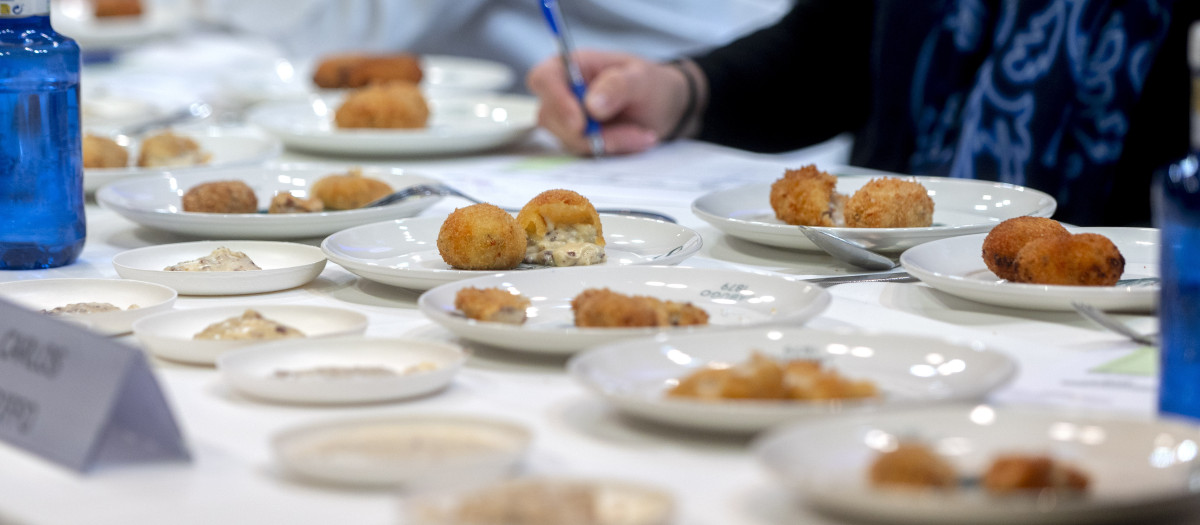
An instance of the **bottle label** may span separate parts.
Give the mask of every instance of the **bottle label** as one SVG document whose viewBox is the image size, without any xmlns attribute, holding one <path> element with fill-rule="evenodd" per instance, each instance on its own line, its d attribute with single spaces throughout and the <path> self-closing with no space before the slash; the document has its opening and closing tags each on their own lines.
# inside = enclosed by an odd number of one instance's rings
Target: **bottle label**
<svg viewBox="0 0 1200 525">
<path fill-rule="evenodd" d="M 49 0 L 0 0 L 0 18 L 19 18 L 23 17 L 45 15 L 49 14 Z"/>
</svg>

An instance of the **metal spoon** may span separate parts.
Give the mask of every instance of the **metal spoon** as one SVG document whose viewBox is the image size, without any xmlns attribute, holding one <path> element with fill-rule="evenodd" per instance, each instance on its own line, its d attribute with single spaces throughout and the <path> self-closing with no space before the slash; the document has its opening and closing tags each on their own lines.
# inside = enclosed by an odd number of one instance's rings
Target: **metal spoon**
<svg viewBox="0 0 1200 525">
<path fill-rule="evenodd" d="M 815 245 L 837 259 L 860 268 L 879 271 L 892 269 L 898 266 L 897 262 L 889 258 L 876 253 L 857 243 L 837 236 L 824 230 L 818 230 L 805 226 L 799 226 L 801 232 Z"/>
<path fill-rule="evenodd" d="M 364 208 L 379 207 L 404 201 L 412 198 L 430 196 L 455 196 L 476 203 L 483 203 L 483 201 L 463 193 L 456 189 L 447 185 L 438 183 L 412 185 L 364 205 Z M 674 218 L 664 214 L 646 210 L 623 208 L 596 208 L 596 212 L 600 214 L 612 214 L 644 217 L 673 223 L 677 222 Z M 509 208 L 501 207 L 507 211 L 512 212 L 520 211 L 518 208 Z"/>
<path fill-rule="evenodd" d="M 1078 313 L 1102 327 L 1118 334 L 1126 337 L 1135 342 L 1146 345 L 1153 346 L 1158 346 L 1158 334 L 1143 334 L 1136 331 L 1125 324 L 1112 317 L 1093 305 L 1076 301 L 1070 303 Z"/>
<path fill-rule="evenodd" d="M 136 137 L 149 131 L 170 126 L 179 123 L 206 118 L 213 113 L 212 107 L 202 102 L 194 102 L 184 107 L 165 115 L 121 127 L 113 131 L 113 136 Z"/>
</svg>

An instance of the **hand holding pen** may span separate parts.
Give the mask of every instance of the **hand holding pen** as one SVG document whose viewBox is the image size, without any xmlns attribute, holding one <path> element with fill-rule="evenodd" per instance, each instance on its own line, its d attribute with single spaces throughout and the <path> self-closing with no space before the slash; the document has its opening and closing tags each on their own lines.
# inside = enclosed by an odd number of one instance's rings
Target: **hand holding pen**
<svg viewBox="0 0 1200 525">
<path fill-rule="evenodd" d="M 584 134 L 587 139 L 593 157 L 601 157 L 606 150 L 599 123 L 588 114 L 584 101 L 587 88 L 583 75 L 573 56 L 573 47 L 561 9 L 556 0 L 541 0 L 542 10 L 550 29 L 556 40 L 559 54 L 567 76 L 567 80 L 576 98 L 583 109 L 585 120 Z"/>
<path fill-rule="evenodd" d="M 645 151 L 673 138 L 692 135 L 696 126 L 680 126 L 693 121 L 703 107 L 704 87 L 700 73 L 685 77 L 681 65 L 655 63 L 630 54 L 585 50 L 572 53 L 588 86 L 582 103 L 565 79 L 568 73 L 560 57 L 554 57 L 537 64 L 527 76 L 527 87 L 540 98 L 539 125 L 554 134 L 567 149 L 577 154 L 592 154 L 591 144 L 585 134 L 586 120 L 589 115 L 604 126 L 601 130 L 605 154 L 625 154 Z"/>
</svg>

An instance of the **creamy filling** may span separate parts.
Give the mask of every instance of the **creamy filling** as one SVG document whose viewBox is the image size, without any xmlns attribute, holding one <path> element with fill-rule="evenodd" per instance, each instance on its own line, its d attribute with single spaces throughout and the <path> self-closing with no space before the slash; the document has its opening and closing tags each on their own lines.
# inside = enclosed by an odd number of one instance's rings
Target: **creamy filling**
<svg viewBox="0 0 1200 525">
<path fill-rule="evenodd" d="M 194 339 L 232 340 L 259 340 L 304 337 L 304 333 L 296 329 L 265 318 L 258 312 L 254 310 L 246 310 L 242 316 L 230 318 L 207 326 L 203 331 L 195 334 Z"/>
<path fill-rule="evenodd" d="M 233 251 L 225 247 L 219 247 L 210 254 L 194 260 L 186 261 L 164 268 L 165 271 L 238 271 L 261 270 L 245 253 Z"/>
<path fill-rule="evenodd" d="M 49 310 L 42 310 L 42 313 L 50 315 L 85 314 L 118 311 L 123 309 L 111 303 L 89 302 L 82 303 L 72 303 L 54 308 Z M 135 304 L 130 306 L 129 309 L 135 309 L 139 307 Z"/>
<path fill-rule="evenodd" d="M 526 251 L 525 263 L 551 266 L 578 266 L 598 264 L 605 261 L 604 247 L 594 243 L 597 237 L 595 227 L 589 224 L 575 224 L 558 227 L 551 226 L 546 235 L 542 239 L 535 241 L 531 239 Z"/>
</svg>

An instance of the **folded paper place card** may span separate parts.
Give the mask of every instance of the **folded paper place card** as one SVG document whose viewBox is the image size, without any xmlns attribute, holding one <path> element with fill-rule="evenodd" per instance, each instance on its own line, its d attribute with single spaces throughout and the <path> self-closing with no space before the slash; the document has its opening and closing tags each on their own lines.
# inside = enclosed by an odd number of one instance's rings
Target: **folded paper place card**
<svg viewBox="0 0 1200 525">
<path fill-rule="evenodd" d="M 142 352 L 72 324 L 0 300 L 0 440 L 75 470 L 88 471 L 100 465 L 137 462 L 190 460 L 190 455 L 174 417 Z"/>
</svg>

